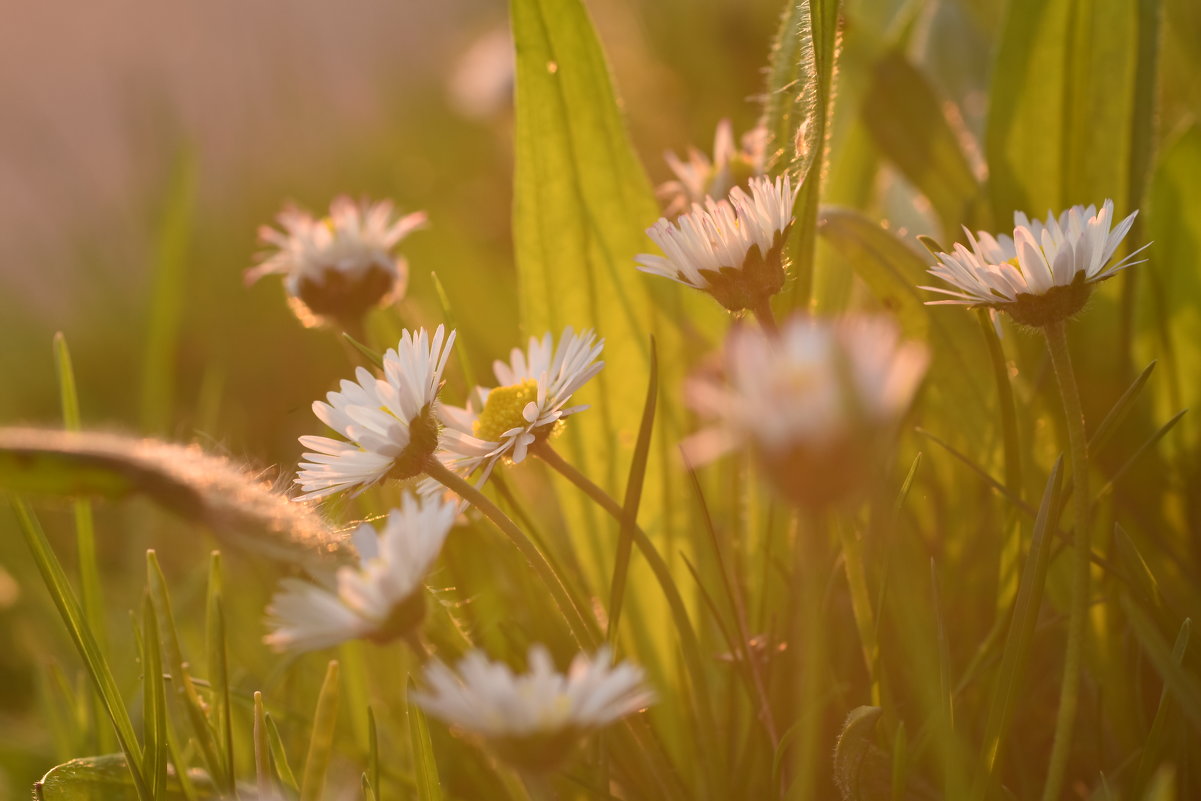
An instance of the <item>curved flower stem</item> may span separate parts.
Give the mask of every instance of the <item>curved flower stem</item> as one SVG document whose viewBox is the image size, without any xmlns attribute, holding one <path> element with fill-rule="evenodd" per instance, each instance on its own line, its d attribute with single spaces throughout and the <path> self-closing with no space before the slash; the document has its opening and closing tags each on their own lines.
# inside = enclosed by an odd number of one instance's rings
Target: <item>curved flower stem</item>
<svg viewBox="0 0 1201 801">
<path fill-rule="evenodd" d="M 1077 710 L 1086 632 L 1086 619 L 1090 572 L 1090 549 L 1089 524 L 1090 502 L 1087 442 L 1085 435 L 1085 422 L 1078 389 L 1073 371 L 1064 321 L 1056 321 L 1043 328 L 1062 400 L 1066 419 L 1075 511 L 1074 534 L 1074 555 L 1066 650 L 1059 707 L 1054 738 L 1042 801 L 1058 801 L 1063 785 Z"/>
<path fill-rule="evenodd" d="M 591 652 L 600 640 L 593 626 L 572 599 L 562 579 L 534 544 L 508 516 L 479 490 L 470 483 L 431 457 L 424 466 L 425 473 L 475 507 L 507 536 L 510 541 L 522 554 L 539 575 L 551 593 L 560 610 L 565 617 L 578 645 Z"/>
</svg>

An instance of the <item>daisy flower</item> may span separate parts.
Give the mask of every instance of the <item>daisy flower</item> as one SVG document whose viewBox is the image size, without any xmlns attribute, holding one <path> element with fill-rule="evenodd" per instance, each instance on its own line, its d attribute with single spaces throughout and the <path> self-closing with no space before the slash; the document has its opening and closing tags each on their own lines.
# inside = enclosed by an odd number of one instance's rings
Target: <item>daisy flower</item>
<svg viewBox="0 0 1201 801">
<path fill-rule="evenodd" d="M 472 651 L 457 664 L 457 673 L 438 661 L 427 665 L 424 675 L 427 689 L 414 694 L 414 700 L 433 716 L 483 739 L 497 754 L 514 765 L 528 770 L 548 770 L 559 765 L 579 738 L 654 703 L 654 694 L 645 686 L 643 670 L 627 662 L 612 666 L 609 649 L 601 648 L 593 659 L 582 653 L 576 656 L 565 675 L 558 673 L 546 649 L 538 644 L 530 648 L 527 674 L 514 674 L 506 665 L 489 661 L 481 651 Z"/>
<path fill-rule="evenodd" d="M 733 188 L 726 199 L 705 198 L 704 205 L 694 204 L 690 213 L 681 215 L 675 222 L 662 218 L 646 232 L 666 255 L 640 254 L 637 259 L 640 270 L 665 277 L 709 293 L 731 312 L 756 308 L 782 288 L 785 274 L 781 251 L 786 234 L 793 221 L 792 210 L 795 196 L 789 175 L 773 179 L 763 176 L 750 179 L 749 194 L 740 187 Z"/>
<path fill-rule="evenodd" d="M 312 452 L 305 452 L 296 481 L 305 492 L 295 500 L 319 498 L 348 489 L 362 490 L 384 478 L 405 479 L 419 474 L 438 443 L 437 398 L 443 372 L 455 338 L 454 330 L 446 337 L 440 324 L 432 336 L 423 328 L 414 334 L 406 329 L 396 349 L 387 350 L 383 358 L 384 378 L 378 378 L 361 366 L 356 372 L 356 381 L 342 380 L 340 391 L 327 393 L 327 402 L 313 402 L 314 415 L 346 440 L 318 436 L 302 436 L 298 441 Z"/>
<path fill-rule="evenodd" d="M 1074 206 L 1056 217 L 1050 213 L 1045 220 L 1029 220 L 1024 213 L 1016 212 L 1013 236 L 966 232 L 971 249 L 957 243 L 950 253 L 935 253 L 939 263 L 928 271 L 951 285 L 947 287 L 920 287 L 949 297 L 927 303 L 985 307 L 1006 311 L 1020 323 L 1039 327 L 1071 317 L 1082 308 L 1095 284 L 1140 261 L 1133 260 L 1146 246 L 1111 264 L 1112 257 L 1134 222 L 1136 211 L 1114 225 L 1113 201 L 1106 200 L 1099 212 L 1095 206 Z"/>
<path fill-rule="evenodd" d="M 440 415 L 447 428 L 443 430 L 441 455 L 449 467 L 467 475 L 482 467 L 485 477 L 495 463 L 502 458 L 521 463 L 532 444 L 550 435 L 557 424 L 568 416 L 587 409 L 587 405 L 567 406 L 572 394 L 602 369 L 604 362 L 597 360 L 605 343 L 589 330 L 577 334 L 568 326 L 556 346 L 549 332 L 541 340 L 531 337 L 527 350 L 513 349 L 508 363 L 497 360 L 492 367 L 499 386 L 491 389 L 476 387 L 475 402 L 463 408 L 446 405 L 441 406 Z"/>
<path fill-rule="evenodd" d="M 665 204 L 665 213 L 670 216 L 684 212 L 694 203 L 703 203 L 706 197 L 725 197 L 736 185 L 742 185 L 752 177 L 764 173 L 767 130 L 760 125 L 742 136 L 739 145 L 735 144 L 732 125 L 727 118 L 718 123 L 715 134 L 712 159 L 694 147 L 689 149 L 687 162 L 669 151 L 664 157 L 675 178 L 658 187 L 657 193 Z"/>
<path fill-rule="evenodd" d="M 329 584 L 319 584 L 292 578 L 284 579 L 267 612 L 273 631 L 264 640 L 278 650 L 314 650 L 361 637 L 383 642 L 414 631 L 424 616 L 424 578 L 439 553 L 456 517 L 456 505 L 432 500 L 417 500 L 406 492 L 400 508 L 391 510 L 380 533 L 366 522 L 351 535 L 359 555 L 359 566 L 341 566 Z"/>
<path fill-rule="evenodd" d="M 309 327 L 331 320 L 341 323 L 355 323 L 372 307 L 393 302 L 403 295 L 407 282 L 407 262 L 392 250 L 406 235 L 425 224 L 426 216 L 422 211 L 398 218 L 391 201 L 357 203 L 346 197 L 338 197 L 331 203 L 329 216 L 318 219 L 301 209 L 287 208 L 276 217 L 282 230 L 264 226 L 259 229 L 260 241 L 274 249 L 263 254 L 261 263 L 246 272 L 246 282 L 251 283 L 268 274 L 282 274 L 289 301 L 302 323 Z"/>
<path fill-rule="evenodd" d="M 901 341 L 896 327 L 887 319 L 863 317 L 831 321 L 797 316 L 783 324 L 777 337 L 754 327 L 738 326 L 729 333 L 719 370 L 692 378 L 685 386 L 687 402 L 715 425 L 684 442 L 684 455 L 691 464 L 702 464 L 734 448 L 750 447 L 766 467 L 769 475 L 783 495 L 804 506 L 819 507 L 841 498 L 860 484 L 874 465 L 873 454 L 883 434 L 887 433 L 909 406 L 929 361 L 924 345 Z"/>
</svg>

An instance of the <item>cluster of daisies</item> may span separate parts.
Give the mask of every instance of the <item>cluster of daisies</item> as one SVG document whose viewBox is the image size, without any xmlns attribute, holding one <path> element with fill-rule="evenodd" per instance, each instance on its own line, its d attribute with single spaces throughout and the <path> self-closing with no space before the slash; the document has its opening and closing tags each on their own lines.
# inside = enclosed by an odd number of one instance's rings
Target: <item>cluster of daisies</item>
<svg viewBox="0 0 1201 801">
<path fill-rule="evenodd" d="M 802 508 L 825 508 L 860 493 L 921 384 L 930 358 L 925 345 L 903 340 L 895 323 L 886 317 L 852 316 L 833 320 L 797 314 L 777 325 L 770 301 L 784 287 L 796 189 L 789 175 L 765 175 L 765 135 L 753 131 L 736 147 L 728 122 L 718 127 L 713 160 L 694 150 L 687 160 L 668 158 L 677 178 L 661 190 L 669 213 L 646 231 L 663 253 L 637 256 L 638 268 L 708 293 L 728 311 L 752 313 L 759 324 L 736 320 L 719 355 L 685 384 L 685 398 L 708 426 L 681 444 L 685 459 L 697 466 L 738 448 L 754 452 L 782 498 Z M 350 639 L 415 639 L 425 612 L 425 581 L 464 505 L 437 482 L 448 472 L 482 485 L 500 462 L 519 463 L 543 446 L 562 421 L 587 407 L 571 404 L 572 395 L 601 370 L 602 341 L 591 331 L 536 338 L 493 366 L 497 386 L 476 388 L 463 408 L 440 401 L 444 373 L 456 336 L 442 328 L 408 332 L 383 356 L 379 374 L 364 368 L 312 406 L 316 417 L 338 436 L 303 436 L 297 500 L 320 500 L 342 492 L 358 493 L 384 480 L 417 479 L 379 529 L 366 522 L 351 535 L 360 561 L 311 580 L 287 579 L 271 604 L 269 643 L 280 649 L 316 649 Z M 428 663 L 418 700 L 429 712 L 488 741 L 497 753 L 518 762 L 557 763 L 577 737 L 648 705 L 653 699 L 640 669 L 627 663 L 613 665 L 610 653 L 580 654 L 561 675 L 544 649 L 533 647 L 525 675 L 470 652 L 454 671 L 438 661 Z M 1081 309 L 1094 285 L 1133 263 L 1137 253 L 1112 261 L 1135 215 L 1114 224 L 1113 204 L 1107 200 L 1101 209 L 1076 207 L 1040 222 L 1017 213 L 1012 234 L 967 233 L 968 243 L 939 254 L 930 272 L 949 286 L 925 288 L 947 297 L 932 301 L 1001 310 L 1028 326 L 1056 325 Z M 399 217 L 391 205 L 338 199 L 323 220 L 291 209 L 278 218 L 283 230 L 265 228 L 260 236 L 272 249 L 247 277 L 282 272 L 289 299 L 304 322 L 345 326 L 403 293 L 407 271 L 394 246 L 426 221 L 422 214 Z"/>
</svg>

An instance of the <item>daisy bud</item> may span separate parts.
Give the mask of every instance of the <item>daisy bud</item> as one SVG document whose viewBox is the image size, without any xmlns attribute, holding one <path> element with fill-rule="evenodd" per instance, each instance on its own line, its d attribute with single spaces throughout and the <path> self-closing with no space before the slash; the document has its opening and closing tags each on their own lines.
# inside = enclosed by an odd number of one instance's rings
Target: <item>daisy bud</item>
<svg viewBox="0 0 1201 801">
<path fill-rule="evenodd" d="M 424 225 L 427 216 L 420 212 L 397 218 L 391 202 L 359 203 L 340 196 L 331 203 L 329 216 L 316 220 L 307 212 L 292 208 L 285 209 L 277 218 L 283 230 L 263 226 L 259 233 L 261 241 L 276 250 L 264 254 L 261 263 L 246 272 L 246 281 L 251 284 L 265 274 L 282 273 L 290 305 L 303 324 L 310 327 L 329 322 L 354 330 L 370 308 L 392 303 L 402 296 L 406 287 L 408 272 L 406 261 L 392 250 L 408 233 Z"/>
</svg>

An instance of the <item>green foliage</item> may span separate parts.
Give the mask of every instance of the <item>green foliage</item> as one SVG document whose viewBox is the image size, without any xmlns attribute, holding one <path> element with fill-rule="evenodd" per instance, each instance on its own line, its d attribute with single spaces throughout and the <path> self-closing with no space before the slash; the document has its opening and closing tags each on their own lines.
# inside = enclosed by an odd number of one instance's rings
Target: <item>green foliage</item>
<svg viewBox="0 0 1201 801">
<path fill-rule="evenodd" d="M 1073 798 L 1168 801 L 1200 795 L 1201 676 L 1190 624 L 1200 614 L 1201 430 L 1185 411 L 1201 403 L 1201 129 L 1196 122 L 1197 12 L 1184 0 L 988 0 L 732 3 L 510 0 L 516 66 L 512 130 L 452 119 L 432 87 L 396 100 L 395 119 L 327 164 L 301 164 L 285 183 L 252 173 L 260 188 L 243 202 L 200 203 L 205 149 L 181 146 L 143 238 L 154 269 L 133 313 L 76 319 L 45 354 L 52 327 L 11 314 L 16 370 L 0 399 L 0 491 L 16 494 L 14 536 L 0 538 L 0 794 L 33 784 L 39 801 L 208 801 L 217 797 L 453 801 L 815 799 L 989 801 L 1035 797 L 1062 774 Z M 649 176 L 665 177 L 656 150 L 685 151 L 684 133 L 758 116 L 767 129 L 766 169 L 800 185 L 787 246 L 791 271 L 776 314 L 884 315 L 928 349 L 931 363 L 919 397 L 896 432 L 875 432 L 880 450 L 858 495 L 831 509 L 799 512 L 779 496 L 762 454 L 745 447 L 704 466 L 682 464 L 678 445 L 701 428 L 687 405 L 688 377 L 712 371 L 718 342 L 738 325 L 709 296 L 636 271 L 635 254 L 653 247 L 643 232 L 661 213 Z M 499 464 L 483 488 L 453 485 L 471 504 L 428 578 L 422 627 L 396 642 L 355 642 L 332 654 L 275 655 L 262 644 L 265 610 L 281 577 L 330 584 L 355 555 L 346 535 L 396 506 L 402 488 L 390 481 L 315 509 L 288 499 L 300 435 L 320 432 L 307 406 L 359 367 L 376 370 L 402 329 L 444 323 L 460 332 L 442 398 L 458 405 L 492 359 L 530 336 L 593 327 L 605 341 L 605 368 L 577 400 L 591 405 L 519 464 Z M 1143 263 L 1099 287 L 1067 329 L 1083 410 L 1066 425 L 1042 336 L 999 316 L 930 304 L 930 254 L 965 241 L 959 226 L 1005 233 L 1016 210 L 1034 216 L 1107 199 L 1138 216 L 1121 252 L 1152 242 Z M 413 193 L 435 224 L 402 246 L 413 267 L 408 297 L 351 335 L 293 329 L 274 292 L 240 287 L 254 229 L 291 192 L 315 199 L 357 190 Z M 644 669 L 656 703 L 585 738 L 545 777 L 511 768 L 484 743 L 409 702 L 428 658 L 451 662 L 476 647 L 520 671 L 531 643 L 545 643 L 559 667 L 603 644 Z M 1078 710 L 1051 763 L 1070 619 L 1083 620 Z M 1064 477 L 1065 433 L 1084 417 L 1088 462 Z M 1094 519 L 1089 550 L 1073 554 L 1080 516 Z M 1073 600 L 1073 570 L 1084 564 L 1088 596 Z M 122 373 L 127 352 L 142 353 L 139 376 Z M 184 445 L 112 432 L 122 429 L 195 442 Z M 264 475 L 228 452 L 281 468 Z"/>
</svg>

